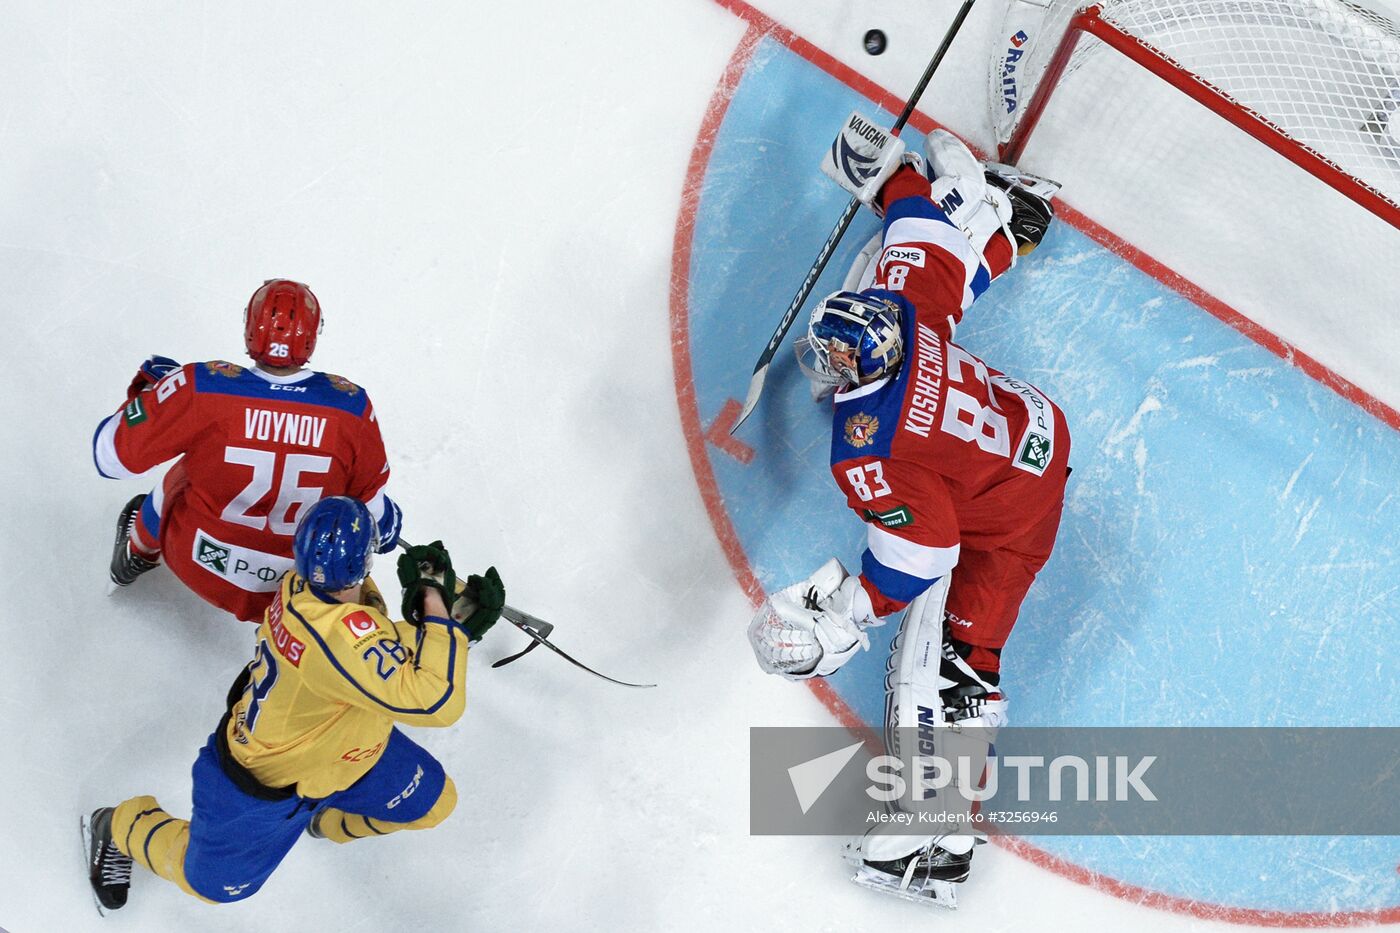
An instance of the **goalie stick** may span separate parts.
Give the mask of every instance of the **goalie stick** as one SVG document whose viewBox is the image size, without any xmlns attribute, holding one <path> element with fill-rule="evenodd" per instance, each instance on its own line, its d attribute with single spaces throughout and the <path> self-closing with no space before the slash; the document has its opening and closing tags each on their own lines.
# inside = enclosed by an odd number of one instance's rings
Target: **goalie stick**
<svg viewBox="0 0 1400 933">
<path fill-rule="evenodd" d="M 537 646 L 542 645 L 561 657 L 569 663 L 601 679 L 622 686 L 634 688 L 651 688 L 658 685 L 626 682 L 603 674 L 582 663 L 552 643 L 548 638 L 554 628 L 552 624 L 507 605 L 502 608 L 501 617 L 525 633 L 531 640 L 529 644 L 519 652 L 498 660 L 491 665 L 493 669 L 501 667 L 523 657 Z M 397 544 L 401 548 L 407 551 L 412 545 L 400 537 Z"/>
<path fill-rule="evenodd" d="M 735 433 L 756 407 L 763 390 L 767 372 L 775 354 L 858 210 L 861 202 L 853 196 L 824 244 L 756 364 L 749 384 L 745 403 L 730 430 L 731 435 Z M 906 124 L 971 9 L 975 0 L 964 0 L 940 45 L 890 131 L 892 135 L 898 136 Z"/>
</svg>

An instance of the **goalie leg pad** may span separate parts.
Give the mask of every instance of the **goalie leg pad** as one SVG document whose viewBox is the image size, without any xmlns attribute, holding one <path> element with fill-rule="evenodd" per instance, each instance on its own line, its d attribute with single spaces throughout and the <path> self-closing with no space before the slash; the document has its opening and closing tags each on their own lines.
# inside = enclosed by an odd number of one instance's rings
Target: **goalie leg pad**
<svg viewBox="0 0 1400 933">
<path fill-rule="evenodd" d="M 940 675 L 942 682 L 940 697 L 942 701 L 944 721 L 950 725 L 976 726 L 994 729 L 1007 725 L 1009 705 L 999 686 L 1000 680 L 999 671 L 978 667 L 975 658 L 993 656 L 999 658 L 999 653 L 960 641 L 951 635 L 951 622 L 945 629 Z"/>
<path fill-rule="evenodd" d="M 873 283 L 877 269 L 876 264 L 883 249 L 884 231 L 880 230 L 867 241 L 853 261 L 842 284 L 842 290 L 860 292 L 870 287 Z"/>
<path fill-rule="evenodd" d="M 933 180 L 946 176 L 982 177 L 983 171 L 982 164 L 959 138 L 947 130 L 936 129 L 927 136 L 924 143 L 924 151 L 929 178 Z"/>
<path fill-rule="evenodd" d="M 985 254 L 992 237 L 999 233 L 1006 235 L 1008 242 L 1014 242 L 1010 225 L 1013 218 L 1013 205 L 1005 192 L 988 186 L 980 177 L 975 180 L 967 176 L 943 176 L 932 183 L 931 197 L 945 212 L 951 221 L 963 231 L 978 256 Z"/>
<path fill-rule="evenodd" d="M 940 579 L 908 605 L 904 613 L 887 661 L 885 685 L 886 689 L 885 738 L 889 754 L 900 757 L 899 730 L 916 730 L 922 720 L 941 719 L 940 674 L 944 610 L 951 579 L 956 570 Z"/>
<path fill-rule="evenodd" d="M 979 256 L 985 253 L 989 240 L 998 232 L 1006 233 L 1008 241 L 1014 242 L 1009 225 L 1013 216 L 1013 206 L 1005 191 L 989 186 L 984 166 L 958 138 L 946 130 L 935 130 L 925 139 L 926 164 L 932 184 L 931 196 L 953 223 L 963 231 Z"/>
</svg>

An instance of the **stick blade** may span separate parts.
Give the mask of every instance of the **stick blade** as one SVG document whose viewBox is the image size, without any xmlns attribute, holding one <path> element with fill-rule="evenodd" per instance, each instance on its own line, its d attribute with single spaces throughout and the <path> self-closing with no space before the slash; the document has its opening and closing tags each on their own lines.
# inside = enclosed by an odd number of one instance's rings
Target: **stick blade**
<svg viewBox="0 0 1400 933">
<path fill-rule="evenodd" d="M 754 371 L 749 384 L 746 400 L 729 432 L 731 436 L 735 435 L 739 428 L 755 409 L 763 391 L 767 372 L 771 363 L 764 363 Z"/>
<path fill-rule="evenodd" d="M 605 675 L 582 663 L 549 641 L 547 636 L 552 633 L 554 625 L 507 605 L 502 612 L 502 618 L 519 629 L 532 639 L 531 646 L 513 657 L 496 662 L 492 667 L 498 667 L 525 654 L 536 645 L 542 645 L 572 665 L 596 677 L 621 686 L 635 688 L 652 688 L 658 685 L 627 682 Z"/>
</svg>

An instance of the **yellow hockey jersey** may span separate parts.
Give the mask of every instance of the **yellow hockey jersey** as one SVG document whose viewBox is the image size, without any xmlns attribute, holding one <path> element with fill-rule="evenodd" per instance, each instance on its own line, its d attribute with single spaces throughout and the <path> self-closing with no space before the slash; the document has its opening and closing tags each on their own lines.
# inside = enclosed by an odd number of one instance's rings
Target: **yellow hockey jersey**
<svg viewBox="0 0 1400 933">
<path fill-rule="evenodd" d="M 464 713 L 468 633 L 459 623 L 429 618 L 420 626 L 390 621 L 377 587 L 367 578 L 361 604 L 335 602 L 314 592 L 294 571 L 286 573 L 278 593 L 258 629 L 255 654 L 247 669 L 247 684 L 231 707 L 225 735 L 230 756 L 262 784 L 273 788 L 292 787 L 303 797 L 320 798 L 349 787 L 377 762 L 394 724 L 447 727 Z"/>
</svg>

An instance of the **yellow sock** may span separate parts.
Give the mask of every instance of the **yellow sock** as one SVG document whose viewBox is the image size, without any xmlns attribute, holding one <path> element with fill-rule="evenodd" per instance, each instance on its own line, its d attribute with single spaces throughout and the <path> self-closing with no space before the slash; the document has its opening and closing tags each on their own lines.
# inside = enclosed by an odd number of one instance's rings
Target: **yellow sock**
<svg viewBox="0 0 1400 933">
<path fill-rule="evenodd" d="M 112 825 L 113 840 L 118 849 L 159 876 L 176 884 L 185 892 L 202 900 L 207 900 L 193 890 L 186 879 L 183 866 L 189 840 L 189 821 L 174 818 L 160 807 L 153 796 L 139 796 L 126 801 L 115 808 Z"/>
<path fill-rule="evenodd" d="M 447 818 L 455 808 L 457 797 L 455 786 L 451 779 L 447 778 L 441 795 L 430 811 L 417 820 L 407 823 L 389 822 L 346 812 L 335 808 L 327 808 L 317 815 L 314 829 L 325 838 L 340 844 L 348 843 L 357 839 L 384 835 L 403 830 L 418 830 L 432 828 Z"/>
</svg>

